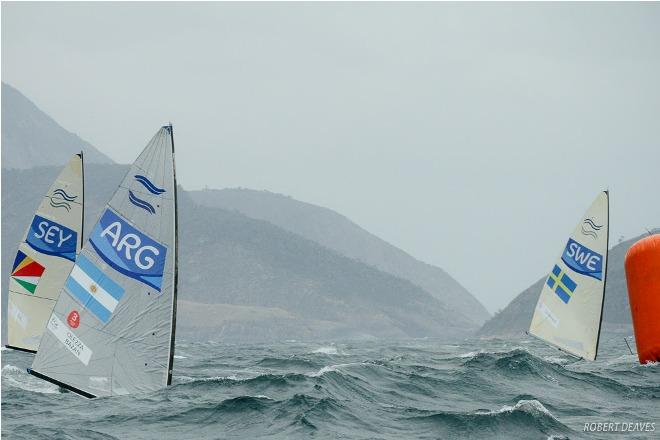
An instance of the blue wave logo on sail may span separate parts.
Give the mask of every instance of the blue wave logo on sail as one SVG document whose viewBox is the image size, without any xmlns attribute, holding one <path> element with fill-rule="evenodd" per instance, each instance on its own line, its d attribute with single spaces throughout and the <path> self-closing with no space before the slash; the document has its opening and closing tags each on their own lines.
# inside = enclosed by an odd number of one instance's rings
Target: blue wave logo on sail
<svg viewBox="0 0 660 440">
<path fill-rule="evenodd" d="M 64 258 L 71 261 L 75 261 L 76 257 L 77 232 L 56 222 L 35 214 L 26 238 L 27 244 L 37 251 L 45 254 Z"/>
<path fill-rule="evenodd" d="M 167 191 L 164 189 L 159 188 L 152 183 L 148 178 L 142 175 L 135 175 L 134 177 L 136 181 L 137 181 L 143 185 L 147 190 L 153 194 L 158 195 L 162 194 L 163 193 Z"/>
<path fill-rule="evenodd" d="M 572 270 L 580 274 L 592 277 L 599 280 L 602 280 L 603 262 L 603 256 L 598 253 L 570 238 L 562 255 L 562 261 Z"/>
<path fill-rule="evenodd" d="M 581 231 L 583 235 L 589 236 L 594 239 L 598 239 L 598 233 L 604 225 L 597 225 L 594 220 L 594 218 L 588 218 L 583 221 L 581 227 Z"/>
<path fill-rule="evenodd" d="M 123 218 L 110 209 L 106 209 L 93 231 L 89 240 L 91 244 L 104 261 L 114 269 L 123 274 L 161 291 L 163 273 L 166 260 L 167 248 L 131 225 Z"/>
<path fill-rule="evenodd" d="M 129 200 L 132 204 L 145 210 L 151 214 L 155 214 L 155 208 L 148 202 L 139 198 L 130 190 L 128 196 Z"/>
<path fill-rule="evenodd" d="M 70 212 L 71 207 L 70 203 L 76 201 L 74 200 L 78 197 L 67 194 L 63 189 L 59 188 L 54 190 L 51 196 L 49 196 L 50 204 L 52 207 L 65 209 Z"/>
</svg>

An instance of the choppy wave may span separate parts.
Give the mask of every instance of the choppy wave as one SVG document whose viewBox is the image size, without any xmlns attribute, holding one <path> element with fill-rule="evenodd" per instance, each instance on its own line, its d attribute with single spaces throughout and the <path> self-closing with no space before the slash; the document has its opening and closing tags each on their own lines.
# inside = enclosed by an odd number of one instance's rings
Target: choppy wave
<svg viewBox="0 0 660 440">
<path fill-rule="evenodd" d="M 188 342 L 177 345 L 186 352 L 175 357 L 173 386 L 145 395 L 101 399 L 89 402 L 28 375 L 21 365 L 28 365 L 32 357 L 16 352 L 3 352 L 3 432 L 14 438 L 152 438 L 157 431 L 159 440 L 189 438 L 192 431 L 199 438 L 251 438 L 349 438 L 353 439 L 446 438 L 583 438 L 583 423 L 607 421 L 614 413 L 623 420 L 638 420 L 641 407 L 645 414 L 660 413 L 660 368 L 655 364 L 640 366 L 635 357 L 610 347 L 611 355 L 600 356 L 597 362 L 576 361 L 535 342 L 479 341 L 451 344 L 417 340 L 392 344 L 372 342 L 343 344 L 309 344 L 297 341 L 258 345 Z M 71 429 L 71 414 L 76 414 L 76 424 L 90 429 Z M 593 402 L 606 402 L 607 411 L 600 407 Z M 23 421 L 30 416 L 30 427 Z"/>
<path fill-rule="evenodd" d="M 57 386 L 39 379 L 28 374 L 25 369 L 22 369 L 13 365 L 4 365 L 2 368 L 2 383 L 3 387 L 7 386 L 17 388 L 34 393 L 51 394 L 56 394 L 61 392 L 61 389 Z"/>
<path fill-rule="evenodd" d="M 521 400 L 513 405 L 507 405 L 495 410 L 486 410 L 467 412 L 444 411 L 415 416 L 409 419 L 416 424 L 421 424 L 431 431 L 450 436 L 455 436 L 463 438 L 489 438 L 498 437 L 497 433 L 502 432 L 502 437 L 515 438 L 538 438 L 539 434 L 547 437 L 566 438 L 573 430 L 559 421 L 539 400 Z"/>
</svg>

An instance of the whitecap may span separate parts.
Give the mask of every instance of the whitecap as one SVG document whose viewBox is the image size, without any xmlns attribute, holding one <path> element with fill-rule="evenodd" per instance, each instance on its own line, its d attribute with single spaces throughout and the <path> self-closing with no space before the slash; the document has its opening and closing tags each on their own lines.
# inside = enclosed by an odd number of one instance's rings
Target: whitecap
<svg viewBox="0 0 660 440">
<path fill-rule="evenodd" d="M 460 358 L 472 358 L 481 353 L 483 353 L 483 351 L 470 351 L 472 352 L 464 353 L 457 356 Z"/>
<path fill-rule="evenodd" d="M 305 373 L 306 376 L 311 377 L 320 377 L 326 373 L 333 372 L 337 372 L 343 374 L 340 368 L 349 366 L 354 365 L 359 365 L 364 363 L 346 363 L 344 364 L 340 364 L 325 366 L 316 372 Z"/>
<path fill-rule="evenodd" d="M 325 374 L 326 373 L 335 371 L 338 372 L 340 371 L 338 369 L 339 365 L 332 365 L 330 366 L 325 366 L 318 371 L 316 372 L 304 373 L 309 377 L 319 377 Z"/>
<path fill-rule="evenodd" d="M 477 351 L 473 351 L 462 354 L 456 356 L 459 358 L 472 358 L 480 354 L 493 355 L 500 355 L 500 356 L 512 354 L 517 351 L 523 352 L 527 354 L 532 354 L 527 348 L 519 346 L 515 346 L 509 349 L 497 351 L 489 351 L 481 349 Z"/>
<path fill-rule="evenodd" d="M 572 360 L 562 357 L 547 356 L 543 358 L 546 362 L 559 365 L 564 365 L 570 362 Z"/>
<path fill-rule="evenodd" d="M 176 359 L 187 359 L 187 357 L 182 355 L 174 355 L 173 358 Z"/>
<path fill-rule="evenodd" d="M 6 365 L 2 367 L 2 378 L 3 386 L 10 386 L 32 392 L 47 394 L 56 394 L 61 392 L 59 387 L 55 385 L 37 378 L 30 375 L 24 370 L 18 367 L 11 365 Z"/>
<path fill-rule="evenodd" d="M 322 346 L 312 351 L 311 353 L 325 354 L 328 355 L 336 355 L 340 354 L 336 347 L 334 346 Z"/>
<path fill-rule="evenodd" d="M 247 378 L 239 379 L 236 375 L 224 376 L 199 377 L 182 376 L 175 375 L 174 379 L 182 383 L 201 382 L 217 381 L 222 380 L 241 381 L 249 379 Z"/>
<path fill-rule="evenodd" d="M 520 400 L 513 406 L 506 405 L 498 410 L 489 411 L 486 414 L 492 415 L 506 413 L 510 413 L 516 411 L 521 411 L 533 414 L 543 414 L 548 416 L 556 420 L 556 418 L 548 409 L 544 407 L 542 403 L 535 399 L 531 400 Z"/>
</svg>

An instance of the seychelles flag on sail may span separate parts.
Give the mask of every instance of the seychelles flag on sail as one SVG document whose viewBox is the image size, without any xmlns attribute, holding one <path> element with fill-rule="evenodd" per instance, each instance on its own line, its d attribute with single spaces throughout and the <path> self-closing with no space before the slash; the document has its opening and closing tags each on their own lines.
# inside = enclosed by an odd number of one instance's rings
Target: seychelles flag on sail
<svg viewBox="0 0 660 440">
<path fill-rule="evenodd" d="M 44 267 L 21 251 L 18 250 L 14 263 L 11 275 L 11 279 L 17 283 L 30 293 L 34 294 L 41 277 L 45 271 Z"/>
<path fill-rule="evenodd" d="M 82 254 L 80 254 L 65 284 L 68 291 L 88 310 L 104 323 L 109 321 L 120 300 L 123 296 L 125 291 L 122 287 L 111 279 L 99 269 L 87 258 Z"/>
</svg>

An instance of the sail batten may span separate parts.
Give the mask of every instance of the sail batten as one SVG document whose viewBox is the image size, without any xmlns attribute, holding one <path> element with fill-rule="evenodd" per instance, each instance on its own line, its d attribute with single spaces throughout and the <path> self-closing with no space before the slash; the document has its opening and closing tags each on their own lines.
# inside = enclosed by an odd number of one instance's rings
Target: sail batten
<svg viewBox="0 0 660 440">
<path fill-rule="evenodd" d="M 176 300 L 176 193 L 172 139 L 169 129 L 161 128 L 138 157 L 103 210 L 66 282 L 48 323 L 44 338 L 48 346 L 35 357 L 32 370 L 48 380 L 60 382 L 88 397 L 118 395 L 156 390 L 168 384 L 168 373 L 171 369 L 170 356 L 173 344 L 172 302 Z"/>
<path fill-rule="evenodd" d="M 7 305 L 8 329 L 7 347 L 33 353 L 38 350 L 44 329 L 67 276 L 81 248 L 83 225 L 84 188 L 83 183 L 83 157 L 81 152 L 73 156 L 44 196 L 19 246 L 10 275 Z"/>
<path fill-rule="evenodd" d="M 569 238 L 562 253 L 553 266 L 544 284 L 535 309 L 528 333 L 574 356 L 590 360 L 596 360 L 602 319 L 608 255 L 609 235 L 609 194 L 603 191 L 595 200 Z"/>
</svg>

